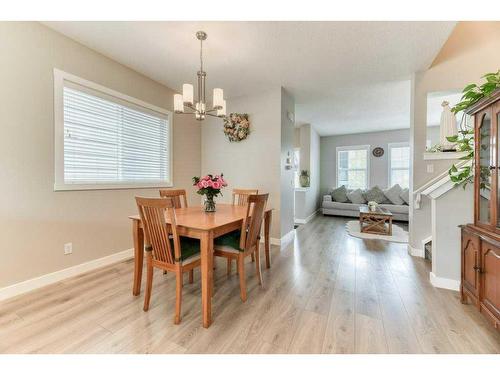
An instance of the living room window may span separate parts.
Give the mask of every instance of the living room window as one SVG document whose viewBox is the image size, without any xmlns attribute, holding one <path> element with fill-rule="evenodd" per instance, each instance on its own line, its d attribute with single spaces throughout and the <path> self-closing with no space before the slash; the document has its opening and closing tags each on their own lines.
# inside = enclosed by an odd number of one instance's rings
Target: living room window
<svg viewBox="0 0 500 375">
<path fill-rule="evenodd" d="M 96 84 L 57 70 L 54 72 L 55 92 L 55 157 L 56 169 L 54 190 L 67 190 L 102 189 L 145 187 L 163 187 L 172 186 L 171 127 L 171 113 L 167 111 Z"/>
<path fill-rule="evenodd" d="M 337 147 L 337 186 L 345 185 L 349 189 L 364 189 L 368 188 L 369 182 L 369 156 L 370 145 L 361 145 L 357 146 Z"/>
<path fill-rule="evenodd" d="M 392 185 L 399 184 L 403 188 L 409 188 L 409 179 L 410 157 L 410 148 L 408 143 L 390 143 L 389 146 L 389 186 L 394 186 Z"/>
</svg>

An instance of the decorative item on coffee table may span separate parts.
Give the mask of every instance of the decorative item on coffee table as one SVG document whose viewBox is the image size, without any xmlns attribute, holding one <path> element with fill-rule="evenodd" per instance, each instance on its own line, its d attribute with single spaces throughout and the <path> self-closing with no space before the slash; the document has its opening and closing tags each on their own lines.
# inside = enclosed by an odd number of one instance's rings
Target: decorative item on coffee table
<svg viewBox="0 0 500 375">
<path fill-rule="evenodd" d="M 363 233 L 367 233 L 385 235 L 392 236 L 392 219 L 393 215 L 390 211 L 384 208 L 377 205 L 374 209 L 370 209 L 368 205 L 360 205 L 359 210 L 359 217 L 360 231 Z"/>
<path fill-rule="evenodd" d="M 193 186 L 196 186 L 198 189 L 197 193 L 205 196 L 204 208 L 206 212 L 216 212 L 216 207 L 214 198 L 218 196 L 219 194 L 222 195 L 221 188 L 228 186 L 227 182 L 223 179 L 223 174 L 214 176 L 209 174 L 201 178 L 199 177 L 193 177 Z"/>
</svg>

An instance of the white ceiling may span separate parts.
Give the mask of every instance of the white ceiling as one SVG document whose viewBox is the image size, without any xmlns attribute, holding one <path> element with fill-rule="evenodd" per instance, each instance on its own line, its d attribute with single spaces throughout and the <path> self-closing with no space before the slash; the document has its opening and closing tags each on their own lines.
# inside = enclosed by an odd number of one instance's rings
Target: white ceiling
<svg viewBox="0 0 500 375">
<path fill-rule="evenodd" d="M 207 73 L 207 88 L 222 87 L 227 98 L 260 92 L 278 85 L 285 87 L 296 98 L 296 123 L 311 123 L 321 135 L 341 134 L 393 129 L 409 127 L 410 74 L 429 66 L 453 29 L 455 22 L 166 22 L 64 22 L 43 22 L 48 26 L 121 63 L 174 89 L 180 90 L 182 83 L 189 82 L 194 83 L 199 65 L 199 46 L 194 34 L 198 29 L 208 32 L 208 39 L 204 45 L 204 60 Z"/>
</svg>

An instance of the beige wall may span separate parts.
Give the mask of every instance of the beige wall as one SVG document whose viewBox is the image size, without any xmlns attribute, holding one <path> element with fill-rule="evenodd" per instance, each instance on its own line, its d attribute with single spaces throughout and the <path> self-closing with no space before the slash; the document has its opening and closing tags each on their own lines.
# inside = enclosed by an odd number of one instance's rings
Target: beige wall
<svg viewBox="0 0 500 375">
<path fill-rule="evenodd" d="M 230 186 L 223 191 L 224 196 L 216 199 L 220 202 L 230 202 L 232 188 L 258 188 L 261 193 L 270 193 L 268 206 L 274 208 L 271 236 L 275 238 L 280 238 L 280 163 L 279 159 L 280 149 L 280 118 L 281 92 L 278 88 L 265 92 L 231 99 L 227 101 L 227 112 L 248 113 L 251 125 L 248 138 L 240 142 L 230 142 L 223 133 L 223 120 L 215 118 L 209 118 L 200 125 L 202 129 L 202 173 L 223 173 Z"/>
<path fill-rule="evenodd" d="M 130 223 L 126 216 L 137 213 L 134 200 L 135 195 L 156 196 L 157 189 L 127 190 L 110 190 L 53 192 L 54 173 L 53 68 L 57 68 L 166 109 L 173 110 L 172 90 L 93 51 L 37 23 L 0 22 L 0 124 L 1 128 L 0 147 L 0 228 L 0 248 L 2 255 L 0 266 L 0 287 L 8 285 L 118 252 L 132 247 Z M 200 174 L 201 144 L 200 124 L 188 117 L 174 116 L 174 152 L 173 181 L 176 187 L 188 188 L 191 202 L 199 202 L 191 186 L 191 176 Z M 63 255 L 63 245 L 67 242 L 73 242 L 73 255 Z"/>
<path fill-rule="evenodd" d="M 453 161 L 423 161 L 423 154 L 425 150 L 426 130 L 426 112 L 427 96 L 429 92 L 441 91 L 460 90 L 468 84 L 481 81 L 481 76 L 488 72 L 496 72 L 500 67 L 500 22 L 459 22 L 429 69 L 415 75 L 414 100 L 414 121 L 411 131 L 411 135 L 413 146 L 413 188 L 417 189 L 435 176 L 448 169 Z M 424 205 L 421 210 L 414 210 L 413 219 L 410 223 L 410 243 L 413 247 L 421 248 L 421 240 L 430 235 L 430 205 L 428 201 L 424 201 Z M 472 194 L 470 190 L 464 193 L 463 199 L 472 200 Z M 434 173 L 427 173 L 427 164 L 433 164 Z M 468 203 L 463 207 L 469 207 Z M 462 206 L 458 205 L 457 210 Z"/>
</svg>

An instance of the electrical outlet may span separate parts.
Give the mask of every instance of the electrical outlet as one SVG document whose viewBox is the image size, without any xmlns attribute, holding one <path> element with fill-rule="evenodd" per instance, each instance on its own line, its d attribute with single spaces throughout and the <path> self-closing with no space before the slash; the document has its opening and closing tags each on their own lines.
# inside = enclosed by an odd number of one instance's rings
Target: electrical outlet
<svg viewBox="0 0 500 375">
<path fill-rule="evenodd" d="M 434 171 L 433 164 L 427 164 L 427 173 L 433 173 Z"/>
<path fill-rule="evenodd" d="M 68 243 L 64 244 L 64 255 L 68 255 L 72 253 L 72 243 Z"/>
</svg>

